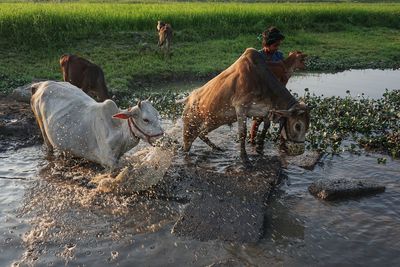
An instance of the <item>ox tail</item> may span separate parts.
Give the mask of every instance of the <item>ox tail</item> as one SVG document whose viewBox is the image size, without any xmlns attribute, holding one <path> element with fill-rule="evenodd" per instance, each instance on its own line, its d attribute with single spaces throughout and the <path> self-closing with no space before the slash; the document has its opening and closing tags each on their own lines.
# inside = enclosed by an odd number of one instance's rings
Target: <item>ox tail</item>
<svg viewBox="0 0 400 267">
<path fill-rule="evenodd" d="M 175 104 L 185 104 L 188 100 L 189 96 L 187 97 L 186 97 L 182 99 L 177 100 L 176 99 Z"/>
<path fill-rule="evenodd" d="M 41 82 L 36 83 L 32 84 L 30 88 L 31 89 L 31 93 L 32 97 L 34 95 L 41 84 Z"/>
</svg>

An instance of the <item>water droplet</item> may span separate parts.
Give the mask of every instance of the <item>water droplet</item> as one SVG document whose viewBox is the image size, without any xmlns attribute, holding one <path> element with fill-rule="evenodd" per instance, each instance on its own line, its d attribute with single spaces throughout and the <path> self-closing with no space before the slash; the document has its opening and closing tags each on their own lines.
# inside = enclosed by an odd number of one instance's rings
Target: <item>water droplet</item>
<svg viewBox="0 0 400 267">
<path fill-rule="evenodd" d="M 114 260 L 118 257 L 119 253 L 116 251 L 112 251 L 111 254 L 111 259 Z"/>
</svg>

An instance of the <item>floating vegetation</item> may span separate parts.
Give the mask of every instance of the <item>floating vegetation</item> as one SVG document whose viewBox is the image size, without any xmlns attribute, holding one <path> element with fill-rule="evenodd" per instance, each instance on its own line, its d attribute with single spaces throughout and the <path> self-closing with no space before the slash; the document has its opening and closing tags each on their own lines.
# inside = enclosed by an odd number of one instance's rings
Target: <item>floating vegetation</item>
<svg viewBox="0 0 400 267">
<path fill-rule="evenodd" d="M 309 93 L 308 89 L 305 89 L 304 100 L 312 109 L 311 114 L 311 123 L 309 131 L 307 135 L 307 149 L 320 151 L 329 154 L 338 154 L 344 151 L 348 151 L 357 154 L 361 153 L 361 149 L 371 150 L 386 153 L 394 158 L 400 158 L 400 90 L 386 91 L 381 99 L 373 99 L 360 95 L 356 97 L 352 97 L 349 90 L 347 97 L 330 97 L 318 96 Z M 141 99 L 149 98 L 162 116 L 173 119 L 180 116 L 184 105 L 180 104 L 175 104 L 175 101 L 186 96 L 186 94 L 173 92 L 157 93 L 148 93 L 144 92 L 134 96 Z M 273 142 L 278 142 L 278 125 L 273 125 L 268 133 L 266 138 Z M 383 158 L 378 163 L 384 163 L 387 161 Z"/>
<path fill-rule="evenodd" d="M 141 92 L 137 93 L 133 96 L 126 95 L 121 97 L 118 94 L 117 98 L 117 102 L 119 106 L 126 107 L 135 105 L 138 100 L 148 99 L 159 112 L 162 117 L 166 117 L 172 119 L 174 119 L 181 116 L 183 110 L 184 104 L 176 104 L 176 100 L 182 99 L 188 95 L 188 93 L 179 93 L 170 91 L 153 93 L 149 91 L 145 92 Z"/>
<path fill-rule="evenodd" d="M 370 99 L 360 95 L 354 98 L 350 95 L 350 91 L 346 91 L 349 95 L 343 98 L 337 97 L 321 97 L 313 95 L 306 91 L 304 97 L 306 102 L 313 108 L 312 112 L 311 127 L 307 137 L 309 143 L 308 148 L 314 149 L 333 154 L 337 154 L 342 151 L 347 151 L 359 153 L 361 148 L 379 151 L 387 153 L 394 158 L 398 158 L 400 154 L 400 90 L 386 91 L 381 99 Z M 385 159 L 380 161 L 384 163 Z"/>
</svg>

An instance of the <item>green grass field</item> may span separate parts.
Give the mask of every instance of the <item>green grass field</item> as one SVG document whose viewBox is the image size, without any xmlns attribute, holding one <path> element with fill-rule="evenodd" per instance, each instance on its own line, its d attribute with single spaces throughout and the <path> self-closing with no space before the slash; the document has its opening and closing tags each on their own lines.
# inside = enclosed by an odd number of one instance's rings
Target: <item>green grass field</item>
<svg viewBox="0 0 400 267">
<path fill-rule="evenodd" d="M 380 68 L 399 67 L 400 57 L 400 4 L 393 3 L 377 4 L 337 3 L 284 3 L 277 4 L 255 3 L 139 3 L 135 4 L 63 3 L 38 4 L 34 3 L 2 3 L 0 9 L 0 91 L 8 92 L 16 86 L 35 79 L 61 79 L 58 61 L 60 55 L 64 53 L 75 53 L 88 58 L 103 67 L 107 82 L 113 90 L 124 91 L 138 88 L 145 81 L 160 82 L 170 79 L 190 79 L 198 77 L 209 77 L 227 67 L 248 47 L 260 48 L 261 44 L 257 37 L 267 26 L 276 25 L 285 33 L 287 37 L 281 49 L 286 53 L 294 49 L 301 50 L 310 55 L 309 70 L 334 70 L 371 67 Z M 157 45 L 156 22 L 160 19 L 171 23 L 174 29 L 173 57 L 169 60 L 163 59 L 158 52 Z"/>
</svg>

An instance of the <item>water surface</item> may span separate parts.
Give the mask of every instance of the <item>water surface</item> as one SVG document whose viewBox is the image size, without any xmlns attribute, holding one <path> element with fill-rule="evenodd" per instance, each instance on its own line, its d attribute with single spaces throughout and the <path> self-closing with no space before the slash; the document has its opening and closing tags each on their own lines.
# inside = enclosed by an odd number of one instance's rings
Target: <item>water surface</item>
<svg viewBox="0 0 400 267">
<path fill-rule="evenodd" d="M 294 75 L 289 81 L 287 85 L 287 88 L 301 95 L 304 93 L 304 89 L 307 88 L 313 93 L 317 95 L 332 96 L 346 96 L 348 90 L 353 97 L 364 94 L 365 97 L 376 98 L 380 98 L 385 91 L 385 89 L 391 90 L 400 89 L 400 70 L 392 70 L 366 69 L 364 70 L 351 70 L 335 73 L 315 73 L 305 72 Z"/>
<path fill-rule="evenodd" d="M 345 153 L 340 156 L 324 157 L 314 170 L 306 170 L 290 164 L 285 171 L 287 177 L 270 200 L 265 220 L 265 235 L 257 244 L 234 244 L 215 240 L 206 242 L 177 237 L 171 234 L 171 230 L 185 204 L 160 199 L 149 199 L 145 197 L 117 196 L 110 194 L 99 194 L 87 187 L 65 180 L 59 173 L 54 178 L 44 178 L 39 170 L 50 163 L 39 145 L 0 153 L 0 265 L 71 266 L 206 266 L 231 260 L 246 266 L 328 266 L 344 265 L 357 266 L 397 266 L 400 257 L 400 160 L 388 160 L 384 166 L 376 163 L 381 154 L 365 153 L 359 156 Z M 287 86 L 301 95 L 306 87 L 317 94 L 344 96 L 349 89 L 354 96 L 360 90 L 370 97 L 379 97 L 386 89 L 399 89 L 395 83 L 400 71 L 385 71 L 389 76 L 373 76 L 381 71 L 364 70 L 339 73 L 330 80 L 330 74 L 294 76 Z M 327 202 L 316 199 L 308 193 L 307 186 L 316 179 L 337 177 L 363 178 L 381 183 L 386 186 L 386 192 L 372 196 L 333 202 Z M 235 140 L 237 128 L 235 123 L 232 128 L 224 126 L 210 134 L 210 139 L 223 148 L 225 152 L 214 152 L 198 139 L 193 145 L 191 156 L 193 162 L 203 169 L 222 171 L 238 160 L 238 145 Z M 164 120 L 164 128 L 179 140 L 182 129 L 181 122 Z M 191 84 L 182 90 L 189 90 L 199 85 Z M 180 88 L 180 84 L 169 84 L 169 88 Z M 266 152 L 277 150 L 271 145 L 266 148 Z M 248 151 L 251 155 L 255 151 L 248 146 Z M 358 80 L 368 81 L 364 86 Z M 182 161 L 180 155 L 174 160 Z M 347 83 L 341 84 L 347 78 Z"/>
<path fill-rule="evenodd" d="M 310 93 L 314 93 L 319 96 L 321 95 L 328 96 L 339 96 L 343 97 L 348 95 L 347 91 L 350 91 L 351 96 L 356 97 L 363 94 L 365 97 L 376 98 L 380 98 L 386 89 L 391 90 L 400 89 L 400 69 L 395 70 L 389 69 L 384 70 L 376 69 L 367 69 L 363 70 L 350 70 L 334 73 L 302 72 L 298 72 L 293 75 L 287 84 L 287 88 L 301 96 L 304 94 L 304 89 L 308 88 Z M 198 81 L 180 82 L 163 83 L 152 88 L 149 88 L 153 91 L 160 92 L 170 91 L 177 92 L 189 92 L 196 88 L 200 87 L 208 81 Z"/>
<path fill-rule="evenodd" d="M 56 266 L 71 265 L 110 266 L 204 266 L 230 260 L 246 265 L 263 266 L 268 265 L 277 266 L 324 266 L 328 264 L 373 266 L 379 263 L 391 266 L 398 262 L 400 250 L 400 179 L 399 175 L 400 161 L 390 159 L 386 165 L 377 165 L 377 154 L 366 154 L 359 156 L 348 154 L 325 158 L 312 172 L 291 165 L 286 169 L 287 178 L 271 199 L 265 221 L 265 237 L 257 244 L 235 244 L 218 241 L 203 242 L 175 236 L 170 232 L 179 215 L 177 211 L 183 208 L 183 204 L 162 200 L 150 200 L 143 198 L 118 197 L 111 194 L 100 195 L 85 187 L 58 179 L 41 179 L 37 170 L 45 160 L 41 147 L 31 147 L 4 154 L 0 170 L 4 178 L 0 179 L 0 215 L 1 261 L 6 266 L 17 262 L 39 266 L 50 264 Z M 385 193 L 367 197 L 334 202 L 326 202 L 316 199 L 308 193 L 307 186 L 316 179 L 336 177 L 366 178 L 384 184 L 387 188 Z M 210 134 L 210 139 L 227 151 L 215 153 L 199 140 L 194 143 L 191 156 L 198 166 L 218 171 L 238 160 L 235 124 L 233 128 L 225 126 Z M 173 134 L 181 131 L 180 121 L 165 123 Z M 276 148 L 268 147 L 265 152 Z M 248 148 L 250 154 L 254 153 L 252 149 Z"/>
</svg>

